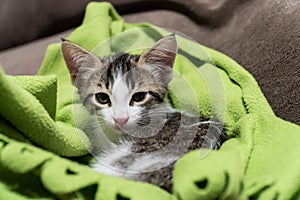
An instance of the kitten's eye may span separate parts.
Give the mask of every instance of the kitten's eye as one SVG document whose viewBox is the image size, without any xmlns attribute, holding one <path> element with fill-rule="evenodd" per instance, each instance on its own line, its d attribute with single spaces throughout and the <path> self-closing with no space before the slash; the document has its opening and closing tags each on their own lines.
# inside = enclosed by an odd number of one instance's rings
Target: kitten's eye
<svg viewBox="0 0 300 200">
<path fill-rule="evenodd" d="M 144 100 L 146 96 L 147 93 L 145 92 L 138 92 L 134 94 L 133 95 L 131 101 L 136 102 L 140 102 Z"/>
<path fill-rule="evenodd" d="M 99 93 L 95 94 L 95 96 L 97 100 L 100 104 L 105 104 L 110 103 L 110 99 L 108 95 L 105 93 Z"/>
</svg>

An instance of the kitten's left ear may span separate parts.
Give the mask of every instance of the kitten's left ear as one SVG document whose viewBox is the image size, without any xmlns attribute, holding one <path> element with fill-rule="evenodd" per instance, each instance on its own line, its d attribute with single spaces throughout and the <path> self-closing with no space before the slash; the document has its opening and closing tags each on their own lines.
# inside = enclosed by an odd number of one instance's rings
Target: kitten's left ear
<svg viewBox="0 0 300 200">
<path fill-rule="evenodd" d="M 81 47 L 67 40 L 62 40 L 61 50 L 66 64 L 71 76 L 72 82 L 74 84 L 75 84 L 75 80 L 80 70 L 85 71 L 90 71 L 94 70 L 97 66 L 101 66 L 101 62 L 100 61 L 97 57 Z"/>
<path fill-rule="evenodd" d="M 175 59 L 177 51 L 177 42 L 174 34 L 165 37 L 161 39 L 157 42 L 155 44 L 152 48 L 149 49 L 140 56 L 138 63 L 139 65 L 144 66 L 150 67 L 151 70 L 160 70 L 156 72 L 161 75 L 161 79 L 167 84 L 171 81 L 172 77 L 172 69 Z"/>
</svg>

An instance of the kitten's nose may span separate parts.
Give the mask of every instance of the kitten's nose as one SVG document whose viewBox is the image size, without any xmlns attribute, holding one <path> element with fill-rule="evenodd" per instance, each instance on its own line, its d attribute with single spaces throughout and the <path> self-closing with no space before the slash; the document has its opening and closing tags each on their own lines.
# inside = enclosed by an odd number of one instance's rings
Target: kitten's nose
<svg viewBox="0 0 300 200">
<path fill-rule="evenodd" d="M 117 125 L 123 126 L 129 119 L 129 117 L 124 117 L 126 118 L 113 118 L 113 119 Z"/>
</svg>

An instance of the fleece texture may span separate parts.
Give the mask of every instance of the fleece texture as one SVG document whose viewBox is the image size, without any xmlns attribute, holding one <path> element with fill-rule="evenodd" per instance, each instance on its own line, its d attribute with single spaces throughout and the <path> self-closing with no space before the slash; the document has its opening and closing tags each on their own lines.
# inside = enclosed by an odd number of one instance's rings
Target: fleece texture
<svg viewBox="0 0 300 200">
<path fill-rule="evenodd" d="M 192 200 L 201 199 L 300 199 L 300 165 L 298 157 L 300 150 L 298 143 L 300 139 L 300 127 L 276 117 L 253 77 L 233 60 L 221 53 L 176 35 L 179 46 L 178 53 L 174 66 L 174 78 L 171 83 L 168 98 L 174 106 L 185 111 L 220 120 L 224 123 L 224 128 L 230 139 L 224 143 L 220 150 L 209 151 L 204 149 L 195 150 L 185 155 L 176 163 L 173 175 L 174 186 L 172 194 L 150 184 L 136 182 L 96 173 L 86 166 L 91 160 L 89 153 L 89 141 L 83 130 L 79 125 L 84 124 L 75 120 L 74 111 L 83 119 L 88 115 L 78 99 L 60 51 L 60 44 L 49 45 L 39 72 L 36 76 L 17 77 L 7 76 L 0 71 L 0 199 L 97 199 L 114 200 L 129 199 L 133 200 L 170 199 Z M 148 24 L 126 24 L 110 4 L 93 2 L 88 5 L 83 23 L 67 39 L 100 56 L 124 50 L 144 49 L 152 44 L 168 32 Z"/>
</svg>

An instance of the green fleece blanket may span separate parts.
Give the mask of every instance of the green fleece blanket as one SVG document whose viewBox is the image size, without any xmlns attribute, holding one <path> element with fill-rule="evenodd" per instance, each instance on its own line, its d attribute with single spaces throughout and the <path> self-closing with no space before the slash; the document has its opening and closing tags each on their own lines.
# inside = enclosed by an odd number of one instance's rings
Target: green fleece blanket
<svg viewBox="0 0 300 200">
<path fill-rule="evenodd" d="M 76 96 L 67 70 L 60 52 L 60 43 L 49 46 L 38 75 L 14 77 L 6 75 L 0 70 L 0 200 L 33 199 L 57 199 L 154 200 L 238 199 L 300 199 L 300 162 L 298 158 L 300 153 L 300 127 L 280 119 L 275 116 L 253 77 L 234 61 L 223 54 L 190 41 L 178 35 L 179 49 L 174 68 L 175 76 L 170 85 L 169 97 L 174 106 L 180 109 L 198 113 L 204 116 L 216 118 L 224 122 L 226 132 L 231 139 L 225 142 L 220 150 L 208 151 L 202 148 L 186 154 L 176 163 L 173 175 L 173 190 L 172 195 L 153 185 L 131 181 L 96 173 L 86 166 L 91 160 L 88 150 L 90 146 L 89 141 L 78 121 L 85 118 L 87 114 Z M 154 42 L 167 32 L 147 24 L 126 24 L 109 3 L 89 3 L 83 23 L 67 38 L 100 56 L 121 50 L 131 45 L 131 51 L 137 47 L 142 48 Z M 74 110 L 79 110 L 79 116 L 74 117 Z M 117 36 L 115 42 L 106 39 Z"/>
</svg>

